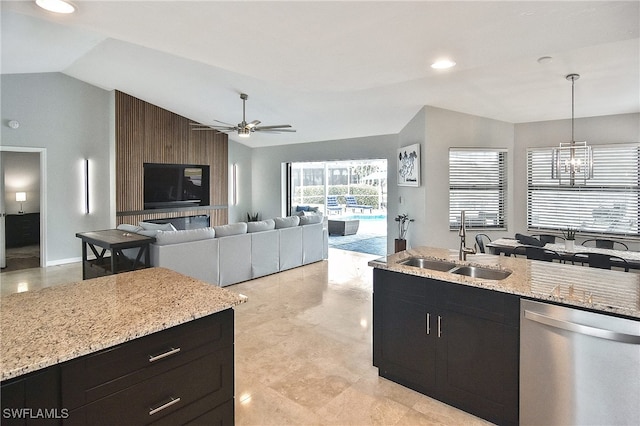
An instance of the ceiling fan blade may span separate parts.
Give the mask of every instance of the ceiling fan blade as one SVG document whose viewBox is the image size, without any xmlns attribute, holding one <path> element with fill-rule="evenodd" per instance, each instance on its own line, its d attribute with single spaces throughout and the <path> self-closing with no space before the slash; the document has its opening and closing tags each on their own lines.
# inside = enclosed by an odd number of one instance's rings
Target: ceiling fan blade
<svg viewBox="0 0 640 426">
<path fill-rule="evenodd" d="M 236 127 L 216 126 L 205 126 L 201 127 L 195 127 L 190 130 L 214 130 L 222 132 L 228 132 L 237 130 Z"/>
<path fill-rule="evenodd" d="M 284 125 L 276 125 L 260 126 L 255 129 L 257 130 L 266 130 L 273 129 L 290 128 L 293 126 L 286 124 Z"/>
<path fill-rule="evenodd" d="M 255 128 L 260 122 L 259 120 L 255 120 L 251 122 L 247 124 L 246 124 L 245 128 L 250 129 Z"/>
<path fill-rule="evenodd" d="M 294 129 L 276 128 L 272 129 L 268 128 L 269 129 L 260 128 L 256 128 L 255 131 L 262 132 L 277 133 L 292 132 L 296 132 L 296 130 Z"/>
</svg>

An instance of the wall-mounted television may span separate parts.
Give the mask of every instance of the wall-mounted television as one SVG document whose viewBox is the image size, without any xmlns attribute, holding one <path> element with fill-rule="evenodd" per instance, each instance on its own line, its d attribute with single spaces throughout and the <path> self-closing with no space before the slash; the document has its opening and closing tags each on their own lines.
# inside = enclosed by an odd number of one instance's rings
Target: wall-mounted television
<svg viewBox="0 0 640 426">
<path fill-rule="evenodd" d="M 202 165 L 172 164 L 144 163 L 144 209 L 166 209 L 184 207 L 208 206 L 210 202 L 210 166 Z"/>
</svg>

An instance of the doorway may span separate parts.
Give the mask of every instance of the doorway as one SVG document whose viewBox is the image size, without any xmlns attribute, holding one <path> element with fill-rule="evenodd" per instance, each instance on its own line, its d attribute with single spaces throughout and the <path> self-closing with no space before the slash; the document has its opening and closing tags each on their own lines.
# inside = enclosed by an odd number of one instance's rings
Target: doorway
<svg viewBox="0 0 640 426">
<path fill-rule="evenodd" d="M 41 267 L 46 265 L 45 244 L 44 238 L 45 208 L 44 209 L 45 155 L 45 148 L 0 147 L 0 231 L 0 264 L 2 273 L 18 270 Z"/>
<path fill-rule="evenodd" d="M 291 214 L 299 214 L 300 210 L 312 209 L 323 213 L 329 229 L 329 246 L 338 249 L 378 255 L 383 256 L 387 254 L 387 159 L 373 159 L 371 160 L 357 160 L 314 162 L 298 162 L 288 164 L 287 195 L 287 211 Z M 333 232 L 340 228 L 343 232 Z"/>
</svg>

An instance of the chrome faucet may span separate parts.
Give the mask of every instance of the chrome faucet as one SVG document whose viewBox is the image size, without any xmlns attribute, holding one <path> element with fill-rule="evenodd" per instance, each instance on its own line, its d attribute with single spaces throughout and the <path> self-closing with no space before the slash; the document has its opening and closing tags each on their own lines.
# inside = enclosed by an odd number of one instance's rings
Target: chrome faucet
<svg viewBox="0 0 640 426">
<path fill-rule="evenodd" d="M 461 211 L 460 226 L 459 232 L 458 234 L 460 238 L 459 260 L 466 260 L 467 254 L 474 254 L 477 252 L 472 248 L 466 248 L 466 240 L 465 217 L 465 210 Z"/>
</svg>

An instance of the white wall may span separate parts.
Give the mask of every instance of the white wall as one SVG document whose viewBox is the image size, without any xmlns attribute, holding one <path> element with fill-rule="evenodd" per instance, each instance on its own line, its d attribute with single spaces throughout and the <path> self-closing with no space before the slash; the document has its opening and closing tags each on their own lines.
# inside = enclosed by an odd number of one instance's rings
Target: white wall
<svg viewBox="0 0 640 426">
<path fill-rule="evenodd" d="M 229 190 L 228 213 L 228 222 L 233 223 L 247 221 L 247 213 L 256 213 L 252 209 L 252 149 L 242 144 L 229 140 L 228 147 Z M 233 180 L 232 176 L 234 163 L 237 165 L 236 181 L 237 187 L 237 205 L 233 206 Z"/>
<path fill-rule="evenodd" d="M 81 244 L 74 234 L 84 231 L 109 228 L 115 226 L 114 125 L 114 94 L 58 73 L 1 75 L 1 114 L 0 139 L 4 147 L 34 147 L 46 149 L 47 188 L 42 188 L 46 197 L 46 263 L 50 265 L 77 260 L 81 257 Z M 91 214 L 85 215 L 82 210 L 83 196 L 82 161 L 89 157 L 91 166 Z M 15 130 L 8 127 L 8 120 L 20 121 L 20 127 Z"/>
<path fill-rule="evenodd" d="M 427 162 L 425 154 L 426 124 L 426 107 L 423 107 L 402 130 L 399 134 L 397 148 L 399 148 L 418 143 L 421 145 L 421 174 L 419 187 L 412 187 L 398 186 L 398 154 L 397 149 L 393 161 L 388 163 L 389 176 L 388 187 L 397 189 L 397 196 L 394 198 L 388 197 L 388 220 L 389 228 L 388 237 L 389 253 L 393 252 L 393 240 L 399 236 L 398 223 L 394 219 L 400 214 L 408 214 L 414 221 L 409 224 L 407 235 L 407 248 L 414 247 L 425 244 L 420 242 L 426 234 L 426 183 L 425 174 Z"/>
</svg>

